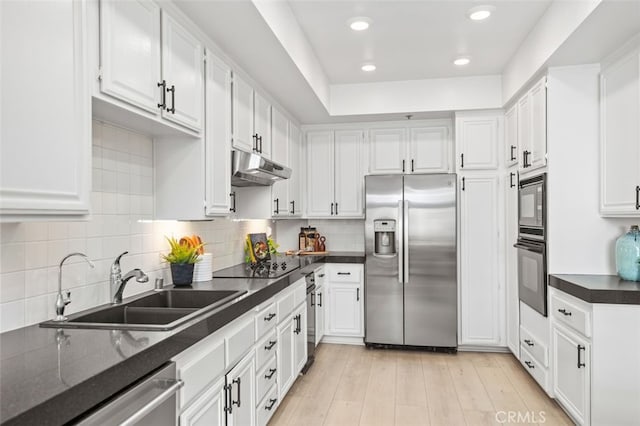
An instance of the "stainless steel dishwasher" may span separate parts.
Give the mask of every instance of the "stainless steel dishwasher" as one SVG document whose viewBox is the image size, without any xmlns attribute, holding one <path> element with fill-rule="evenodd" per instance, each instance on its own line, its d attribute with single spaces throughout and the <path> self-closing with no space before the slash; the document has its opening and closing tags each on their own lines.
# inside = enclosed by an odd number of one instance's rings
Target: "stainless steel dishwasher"
<svg viewBox="0 0 640 426">
<path fill-rule="evenodd" d="M 129 389 L 118 395 L 83 418 L 76 424 L 83 425 L 115 425 L 128 426 L 132 425 L 151 426 L 169 425 L 174 426 L 178 424 L 177 413 L 177 391 L 183 386 L 183 382 L 176 379 L 176 370 L 175 363 L 171 362 Z"/>
<path fill-rule="evenodd" d="M 310 273 L 305 276 L 305 279 L 307 287 L 306 291 L 307 297 L 307 352 L 308 356 L 307 361 L 302 370 L 304 375 L 313 363 L 315 358 L 314 353 L 316 345 L 316 329 L 315 331 L 316 323 L 316 315 L 315 311 L 316 307 L 316 289 L 314 273 Z"/>
</svg>

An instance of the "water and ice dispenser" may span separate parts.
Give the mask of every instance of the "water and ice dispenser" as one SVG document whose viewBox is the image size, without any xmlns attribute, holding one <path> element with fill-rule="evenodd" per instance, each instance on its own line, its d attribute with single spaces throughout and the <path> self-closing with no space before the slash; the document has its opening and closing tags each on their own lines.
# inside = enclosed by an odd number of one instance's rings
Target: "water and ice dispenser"
<svg viewBox="0 0 640 426">
<path fill-rule="evenodd" d="M 396 244 L 396 220 L 379 219 L 381 220 L 374 220 L 374 230 L 375 240 L 374 255 L 394 255 L 397 253 Z"/>
</svg>

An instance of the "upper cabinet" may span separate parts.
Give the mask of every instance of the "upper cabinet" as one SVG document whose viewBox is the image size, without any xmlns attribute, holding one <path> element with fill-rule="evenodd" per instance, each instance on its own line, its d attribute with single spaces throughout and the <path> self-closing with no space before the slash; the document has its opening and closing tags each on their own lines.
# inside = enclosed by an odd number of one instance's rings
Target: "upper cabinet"
<svg viewBox="0 0 640 426">
<path fill-rule="evenodd" d="M 504 121 L 505 145 L 504 156 L 505 166 L 510 167 L 518 163 L 518 108 L 516 103 L 511 108 L 506 111 Z"/>
<path fill-rule="evenodd" d="M 295 205 L 297 202 L 300 209 L 299 178 L 299 158 L 299 130 L 290 123 L 284 114 L 274 107 L 272 111 L 272 156 L 273 161 L 291 168 L 292 170 L 292 175 L 290 179 L 282 180 L 274 183 L 272 187 L 273 207 L 273 217 L 295 216 Z"/>
<path fill-rule="evenodd" d="M 451 141 L 451 125 L 449 120 L 429 120 L 410 125 L 399 125 L 391 127 L 375 127 L 369 130 L 369 145 L 370 149 L 369 174 L 406 173 L 445 173 L 451 171 L 452 146 Z"/>
<path fill-rule="evenodd" d="M 600 212 L 602 216 L 623 216 L 636 217 L 640 216 L 640 128 L 638 124 L 640 120 L 640 37 L 636 37 L 623 51 L 615 53 L 612 59 L 604 63 L 601 73 L 600 95 L 601 131 L 600 144 L 601 169 L 600 196 Z"/>
<path fill-rule="evenodd" d="M 456 137 L 457 167 L 458 171 L 473 170 L 494 170 L 498 168 L 498 147 L 501 146 L 503 132 L 502 128 L 503 124 L 503 115 L 502 111 L 478 111 L 472 112 L 456 113 Z"/>
<path fill-rule="evenodd" d="M 201 43 L 167 13 L 150 0 L 138 0 L 126 1 L 102 0 L 100 6 L 100 92 L 150 113 L 154 117 L 160 116 L 164 119 L 197 132 L 201 131 L 203 124 L 204 95 L 203 76 L 204 51 Z"/>
<path fill-rule="evenodd" d="M 546 166 L 547 159 L 546 104 L 547 95 L 546 92 L 546 76 L 535 83 L 517 102 L 517 135 L 520 153 L 519 160 L 519 170 L 523 173 L 535 170 Z"/>
<path fill-rule="evenodd" d="M 236 74 L 234 74 L 233 79 L 232 91 L 233 125 L 233 147 L 248 152 L 256 152 L 270 159 L 271 153 L 271 106 L 269 102 L 249 85 L 246 81 Z"/>
<path fill-rule="evenodd" d="M 56 216 L 85 215 L 89 213 L 89 200 L 91 188 L 91 114 L 87 67 L 86 20 L 85 2 L 65 0 L 52 2 L 40 2 L 35 8 L 32 2 L 0 2 L 0 37 L 2 41 L 2 77 L 0 81 L 1 102 L 0 189 L 0 221 L 35 219 L 40 220 Z"/>
<path fill-rule="evenodd" d="M 341 218 L 360 218 L 364 215 L 363 206 L 363 195 L 364 175 L 361 161 L 363 148 L 363 130 L 316 130 L 307 132 L 306 144 L 307 160 L 307 190 L 306 209 L 308 217 Z"/>
</svg>

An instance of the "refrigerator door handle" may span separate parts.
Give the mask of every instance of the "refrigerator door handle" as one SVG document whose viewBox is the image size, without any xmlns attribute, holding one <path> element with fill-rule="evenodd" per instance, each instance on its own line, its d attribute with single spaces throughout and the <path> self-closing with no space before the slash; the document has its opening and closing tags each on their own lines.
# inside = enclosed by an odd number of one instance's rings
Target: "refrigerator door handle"
<svg viewBox="0 0 640 426">
<path fill-rule="evenodd" d="M 405 199 L 403 209 L 403 240 L 402 244 L 404 253 L 404 282 L 405 284 L 409 282 L 409 201 Z"/>
<path fill-rule="evenodd" d="M 403 216 L 403 201 L 399 199 L 398 204 L 398 230 L 397 235 L 398 243 L 398 282 L 402 284 L 404 282 L 403 273 L 404 238 L 401 233 L 402 233 L 404 229 Z"/>
</svg>

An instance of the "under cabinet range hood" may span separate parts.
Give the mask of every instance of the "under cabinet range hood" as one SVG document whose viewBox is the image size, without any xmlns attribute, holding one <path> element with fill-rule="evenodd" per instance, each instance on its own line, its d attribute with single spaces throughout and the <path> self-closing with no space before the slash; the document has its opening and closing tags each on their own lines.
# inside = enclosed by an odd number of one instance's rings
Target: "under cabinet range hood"
<svg viewBox="0 0 640 426">
<path fill-rule="evenodd" d="M 272 185 L 279 180 L 288 179 L 291 175 L 291 169 L 274 162 L 257 154 L 234 150 L 232 153 L 232 171 L 231 184 L 238 187 L 255 186 L 268 186 Z"/>
</svg>

